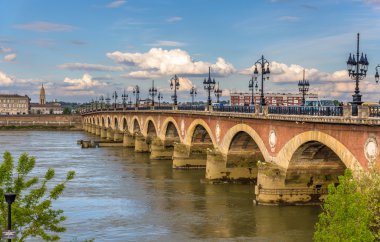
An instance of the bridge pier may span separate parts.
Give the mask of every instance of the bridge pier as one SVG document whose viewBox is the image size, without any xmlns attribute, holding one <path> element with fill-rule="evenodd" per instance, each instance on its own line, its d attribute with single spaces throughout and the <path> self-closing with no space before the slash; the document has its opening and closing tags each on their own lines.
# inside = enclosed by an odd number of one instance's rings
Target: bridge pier
<svg viewBox="0 0 380 242">
<path fill-rule="evenodd" d="M 308 184 L 302 177 L 301 172 L 293 178 L 296 179 L 298 184 L 290 184 L 288 172 L 290 172 L 272 163 L 263 163 L 259 165 L 257 185 L 255 187 L 256 203 L 265 205 L 269 204 L 280 205 L 314 205 L 321 204 L 327 194 L 327 187 L 331 180 L 328 182 L 324 181 L 315 177 L 317 185 L 313 184 L 313 178 L 310 179 Z M 321 175 L 321 177 L 326 177 L 326 175 Z M 328 179 L 338 179 L 336 177 Z M 301 178 L 300 180 L 299 174 Z"/>
<path fill-rule="evenodd" d="M 150 159 L 160 160 L 163 159 L 172 159 L 173 155 L 174 147 L 174 140 L 164 140 L 164 141 L 157 137 L 155 137 L 152 139 L 151 146 L 151 150 Z"/>
<path fill-rule="evenodd" d="M 191 169 L 198 168 L 204 168 L 206 167 L 207 157 L 207 149 L 211 148 L 212 146 L 213 145 L 205 144 L 194 144 L 190 146 L 184 144 L 176 143 L 174 144 L 173 159 L 173 168 L 180 168 L 178 169 L 185 168 Z"/>
<path fill-rule="evenodd" d="M 142 153 L 150 152 L 149 151 L 149 144 L 147 142 L 146 138 L 140 133 L 136 133 L 135 138 L 135 152 Z"/>
<path fill-rule="evenodd" d="M 95 135 L 100 136 L 101 132 L 101 127 L 100 126 L 96 126 L 95 129 Z"/>
<path fill-rule="evenodd" d="M 132 135 L 129 131 L 125 131 L 123 135 L 123 146 L 129 148 L 134 148 L 135 146 L 135 140 L 133 134 Z"/>
<path fill-rule="evenodd" d="M 93 124 L 91 126 L 91 133 L 94 134 L 96 133 L 96 126 L 97 125 Z"/>
<path fill-rule="evenodd" d="M 101 127 L 101 130 L 100 137 L 105 139 L 106 137 L 107 139 L 107 128 L 105 127 Z"/>
<path fill-rule="evenodd" d="M 114 132 L 110 126 L 107 130 L 107 137 L 105 137 L 109 140 L 113 140 L 114 138 Z"/>
<path fill-rule="evenodd" d="M 115 129 L 114 134 L 113 140 L 117 142 L 123 141 L 123 133 L 118 130 L 116 130 Z"/>
<path fill-rule="evenodd" d="M 235 183 L 256 183 L 258 170 L 257 167 L 257 159 L 253 153 L 249 152 L 245 152 L 241 151 L 237 154 L 232 154 L 224 155 L 220 152 L 216 150 L 210 150 L 207 152 L 206 175 L 205 179 L 212 183 L 224 182 Z"/>
</svg>

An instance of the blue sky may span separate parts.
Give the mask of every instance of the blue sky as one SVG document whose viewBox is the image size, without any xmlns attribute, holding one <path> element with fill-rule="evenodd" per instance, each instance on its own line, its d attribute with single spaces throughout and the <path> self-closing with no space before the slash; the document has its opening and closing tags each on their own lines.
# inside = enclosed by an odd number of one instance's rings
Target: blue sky
<svg viewBox="0 0 380 242">
<path fill-rule="evenodd" d="M 255 1 L 243 0 L 196 0 L 180 1 L 170 0 L 66 1 L 19 0 L 11 1 L 0 0 L 0 83 L 1 93 L 16 93 L 29 95 L 36 102 L 41 83 L 45 84 L 48 99 L 83 102 L 117 90 L 128 89 L 137 84 L 141 86 L 143 98 L 147 97 L 147 91 L 153 79 L 167 101 L 171 94 L 168 81 L 173 74 L 181 75 L 181 102 L 190 100 L 189 90 L 192 84 L 198 87 L 198 99 L 205 99 L 201 84 L 210 66 L 226 97 L 230 91 L 246 91 L 253 64 L 263 55 L 271 62 L 272 78 L 266 82 L 264 90 L 271 92 L 297 92 L 297 84 L 304 67 L 311 86 L 311 90 L 322 97 L 350 101 L 354 87 L 345 70 L 348 53 L 356 51 L 356 33 L 361 33 L 361 50 L 367 53 L 370 64 L 367 78 L 360 83 L 364 101 L 378 101 L 380 89 L 374 82 L 375 66 L 380 63 L 380 0 L 322 0 L 318 1 L 272 0 Z"/>
</svg>

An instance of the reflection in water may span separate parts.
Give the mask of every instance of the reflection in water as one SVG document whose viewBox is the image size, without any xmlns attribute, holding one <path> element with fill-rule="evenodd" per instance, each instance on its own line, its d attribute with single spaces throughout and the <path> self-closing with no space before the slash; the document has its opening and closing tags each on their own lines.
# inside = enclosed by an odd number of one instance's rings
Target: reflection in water
<svg viewBox="0 0 380 242">
<path fill-rule="evenodd" d="M 285 207 L 255 206 L 252 202 L 254 195 L 252 185 L 217 185 L 201 184 L 199 179 L 204 178 L 204 170 L 172 170 L 170 161 L 150 161 L 148 154 L 135 153 L 130 149 L 117 148 L 83 149 L 76 145 L 77 139 L 99 139 L 94 136 L 80 132 L 22 131 L 2 131 L 0 142 L 0 153 L 8 150 L 17 158 L 23 151 L 37 157 L 35 173 L 41 173 L 49 167 L 55 168 L 58 179 L 62 180 L 68 170 L 75 170 L 78 176 L 70 183 L 62 198 L 55 206 L 63 209 L 68 218 L 65 224 L 68 230 L 61 236 L 63 241 L 69 241 L 76 237 L 80 240 L 94 238 L 98 241 L 170 241 L 209 240 L 222 239 L 228 241 L 311 241 L 314 225 L 320 207 L 309 206 L 301 207 Z"/>
</svg>

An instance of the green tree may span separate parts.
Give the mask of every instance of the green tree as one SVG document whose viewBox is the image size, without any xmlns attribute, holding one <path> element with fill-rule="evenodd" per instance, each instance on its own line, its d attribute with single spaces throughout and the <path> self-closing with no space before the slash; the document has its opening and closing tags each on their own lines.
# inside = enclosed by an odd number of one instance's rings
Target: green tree
<svg viewBox="0 0 380 242">
<path fill-rule="evenodd" d="M 71 109 L 69 107 L 65 107 L 63 110 L 63 114 L 65 114 L 66 115 L 71 114 Z"/>
<path fill-rule="evenodd" d="M 11 192 L 16 193 L 16 199 L 12 206 L 12 228 L 17 231 L 17 241 L 24 241 L 29 237 L 36 237 L 46 241 L 55 241 L 61 239 L 57 234 L 65 231 L 65 228 L 59 224 L 67 218 L 63 214 L 63 210 L 57 209 L 53 209 L 52 205 L 53 201 L 58 199 L 64 190 L 67 182 L 73 179 L 75 175 L 75 171 L 69 171 L 64 181 L 55 185 L 49 185 L 55 175 L 55 171 L 51 168 L 47 170 L 42 179 L 29 175 L 35 166 L 35 158 L 31 157 L 24 153 L 20 156 L 17 164 L 15 164 L 12 156 L 7 150 L 3 156 L 3 161 L 0 167 L 0 223 L 3 229 L 7 227 L 7 203 L 5 202 L 4 193 Z"/>
<path fill-rule="evenodd" d="M 369 210 L 369 196 L 361 191 L 360 186 L 360 181 L 354 179 L 351 170 L 346 170 L 344 175 L 339 177 L 339 185 L 336 187 L 331 183 L 328 188 L 329 193 L 323 205 L 323 211 L 319 216 L 319 220 L 316 225 L 316 230 L 314 234 L 314 241 L 374 241 L 375 239 L 370 226 L 371 222 L 373 222 L 374 214 L 373 210 Z"/>
</svg>

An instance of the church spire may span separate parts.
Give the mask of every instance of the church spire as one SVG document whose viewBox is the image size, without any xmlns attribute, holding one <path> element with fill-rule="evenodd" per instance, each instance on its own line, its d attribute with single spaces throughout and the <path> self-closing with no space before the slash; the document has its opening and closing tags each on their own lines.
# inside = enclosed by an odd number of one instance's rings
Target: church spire
<svg viewBox="0 0 380 242">
<path fill-rule="evenodd" d="M 45 105 L 46 103 L 45 88 L 44 90 L 43 82 L 40 90 L 40 105 Z"/>
</svg>

